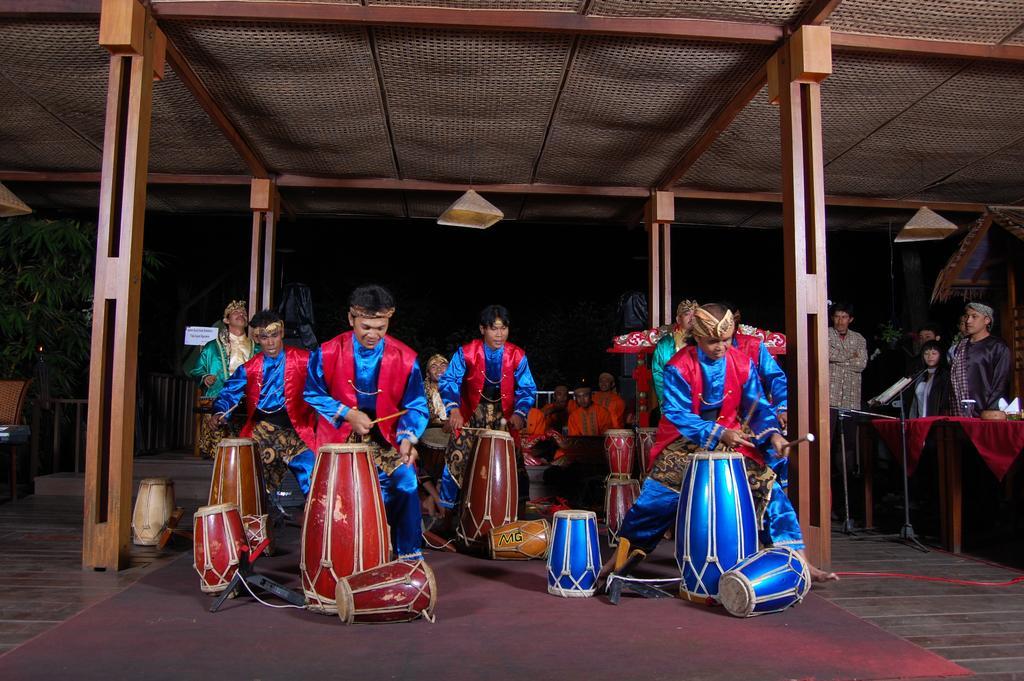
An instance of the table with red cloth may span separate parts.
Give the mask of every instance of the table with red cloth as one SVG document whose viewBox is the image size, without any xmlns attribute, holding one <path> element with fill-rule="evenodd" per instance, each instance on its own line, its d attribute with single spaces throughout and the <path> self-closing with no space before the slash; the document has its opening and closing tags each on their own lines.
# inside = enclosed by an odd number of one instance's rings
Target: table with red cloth
<svg viewBox="0 0 1024 681">
<path fill-rule="evenodd" d="M 907 462 L 908 474 L 913 475 L 930 432 L 935 428 L 938 461 L 940 506 L 943 545 L 948 550 L 960 553 L 962 546 L 962 449 L 958 435 L 963 434 L 998 480 L 1001 482 L 1024 448 L 1024 422 L 985 420 L 973 418 L 939 416 L 906 420 L 907 438 Z M 900 420 L 877 419 L 870 421 L 892 454 L 899 460 L 902 456 Z M 869 471 L 866 471 L 865 486 L 870 487 Z M 866 521 L 870 526 L 870 510 L 866 510 Z M 866 502 L 870 502 L 870 495 L 866 493 Z"/>
</svg>

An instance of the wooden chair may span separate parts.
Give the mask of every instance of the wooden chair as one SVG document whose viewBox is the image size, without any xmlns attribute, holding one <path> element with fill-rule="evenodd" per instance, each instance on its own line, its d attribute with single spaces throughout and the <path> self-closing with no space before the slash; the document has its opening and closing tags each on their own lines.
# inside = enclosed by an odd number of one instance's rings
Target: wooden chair
<svg viewBox="0 0 1024 681">
<path fill-rule="evenodd" d="M 23 425 L 23 410 L 31 379 L 26 380 L 0 380 L 0 425 Z M 15 500 L 17 491 L 17 444 L 11 444 L 7 447 L 10 458 L 9 478 L 11 490 L 11 501 Z"/>
</svg>

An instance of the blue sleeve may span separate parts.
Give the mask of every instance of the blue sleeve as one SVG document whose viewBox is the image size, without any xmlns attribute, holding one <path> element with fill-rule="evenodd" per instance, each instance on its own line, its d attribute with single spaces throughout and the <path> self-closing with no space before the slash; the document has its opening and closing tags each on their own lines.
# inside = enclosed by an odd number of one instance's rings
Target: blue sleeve
<svg viewBox="0 0 1024 681">
<path fill-rule="evenodd" d="M 445 372 L 439 380 L 439 391 L 444 402 L 446 412 L 450 414 L 453 409 L 459 406 L 461 397 L 460 392 L 462 383 L 466 370 L 466 366 L 461 346 L 453 356 Z"/>
<path fill-rule="evenodd" d="M 764 386 L 768 389 L 771 402 L 777 412 L 787 411 L 788 398 L 787 377 L 764 344 L 760 343 L 759 367 L 760 377 Z"/>
<path fill-rule="evenodd" d="M 423 383 L 422 375 L 418 361 L 415 361 L 409 375 L 403 396 L 401 406 L 408 411 L 400 417 L 396 427 L 396 441 L 409 440 L 416 444 L 426 428 L 429 420 L 429 413 Z"/>
<path fill-rule="evenodd" d="M 663 379 L 664 400 L 661 406 L 663 417 L 667 418 L 678 430 L 682 436 L 706 449 L 715 449 L 724 430 L 720 424 L 702 419 L 692 411 L 693 404 L 690 387 L 676 367 L 664 366 Z"/>
<path fill-rule="evenodd" d="M 329 392 L 324 378 L 321 352 L 319 348 L 310 354 L 307 367 L 307 375 L 304 392 L 304 400 L 319 414 L 337 427 L 351 409 L 334 398 Z"/>
<path fill-rule="evenodd" d="M 247 380 L 247 376 L 244 365 L 239 366 L 225 384 L 214 403 L 213 407 L 214 413 L 225 413 L 229 410 L 237 406 L 244 396 Z"/>
<path fill-rule="evenodd" d="M 749 418 L 748 425 L 753 435 L 754 442 L 767 454 L 766 461 L 770 465 L 779 459 L 779 455 L 769 445 L 772 433 L 781 433 L 776 412 L 768 402 L 761 387 L 760 379 L 750 361 L 750 370 L 748 378 L 743 387 L 740 412 L 741 423 Z"/>
<path fill-rule="evenodd" d="M 524 355 L 515 372 L 515 413 L 519 414 L 525 420 L 529 411 L 535 403 L 536 399 L 536 384 L 529 367 L 527 357 Z"/>
</svg>

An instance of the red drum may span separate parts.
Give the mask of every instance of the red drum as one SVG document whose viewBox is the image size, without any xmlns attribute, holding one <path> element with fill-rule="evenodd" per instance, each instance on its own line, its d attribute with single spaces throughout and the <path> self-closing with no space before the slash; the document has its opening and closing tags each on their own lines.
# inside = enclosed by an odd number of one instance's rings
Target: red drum
<svg viewBox="0 0 1024 681">
<path fill-rule="evenodd" d="M 604 437 L 604 447 L 611 475 L 621 475 L 627 477 L 631 475 L 634 462 L 634 434 L 632 430 L 620 429 L 605 430 Z"/>
<path fill-rule="evenodd" d="M 249 546 L 254 547 L 270 536 L 270 529 L 267 523 L 267 509 L 266 492 L 262 464 L 254 441 L 247 438 L 232 438 L 219 441 L 207 505 L 232 504 L 237 506 L 243 521 Z"/>
<path fill-rule="evenodd" d="M 472 464 L 464 486 L 464 501 L 457 534 L 467 547 L 475 547 L 484 541 L 492 528 L 508 524 L 518 519 L 518 484 L 514 444 L 513 438 L 505 431 L 484 430 L 479 436 Z"/>
<path fill-rule="evenodd" d="M 433 611 L 437 597 L 436 581 L 432 571 L 423 560 L 411 561 L 396 561 L 340 579 L 337 584 L 336 593 L 337 613 L 343 623 L 385 623 L 410 621 L 421 617 L 433 621 Z"/>
<path fill-rule="evenodd" d="M 308 609 L 324 614 L 334 614 L 337 610 L 335 599 L 338 579 L 374 568 L 389 560 L 391 551 L 390 534 L 376 467 L 373 461 L 371 444 L 330 444 L 321 447 L 317 456 L 305 511 L 301 542 L 300 571 Z"/>
<path fill-rule="evenodd" d="M 200 507 L 194 517 L 194 566 L 200 577 L 200 585 L 203 592 L 214 594 L 224 591 L 237 570 L 241 555 L 248 547 L 237 506 L 229 504 Z"/>
<path fill-rule="evenodd" d="M 607 484 L 605 502 L 605 509 L 606 515 L 605 520 L 608 532 L 608 546 L 615 547 L 618 543 L 618 535 L 623 519 L 640 494 L 640 485 L 638 481 L 630 479 L 611 477 Z"/>
<path fill-rule="evenodd" d="M 637 428 L 637 436 L 636 447 L 638 470 L 638 476 L 641 481 L 646 479 L 649 465 L 650 463 L 649 458 L 650 452 L 655 442 L 657 432 L 658 428 Z"/>
</svg>

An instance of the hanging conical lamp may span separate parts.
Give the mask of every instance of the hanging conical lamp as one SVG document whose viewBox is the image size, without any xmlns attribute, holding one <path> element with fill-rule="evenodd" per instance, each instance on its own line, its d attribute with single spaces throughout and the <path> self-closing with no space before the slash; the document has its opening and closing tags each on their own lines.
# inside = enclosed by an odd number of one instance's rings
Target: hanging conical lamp
<svg viewBox="0 0 1024 681">
<path fill-rule="evenodd" d="M 0 182 L 0 217 L 9 217 L 28 214 L 32 212 L 32 209 L 20 199 L 4 185 Z"/>
<path fill-rule="evenodd" d="M 941 240 L 956 232 L 958 226 L 926 207 L 921 207 L 904 226 L 893 240 L 898 243 L 932 240 Z"/>
<path fill-rule="evenodd" d="M 441 225 L 465 227 L 479 229 L 486 229 L 504 218 L 504 213 L 472 189 L 467 191 L 452 204 L 438 217 L 437 224 Z"/>
</svg>

